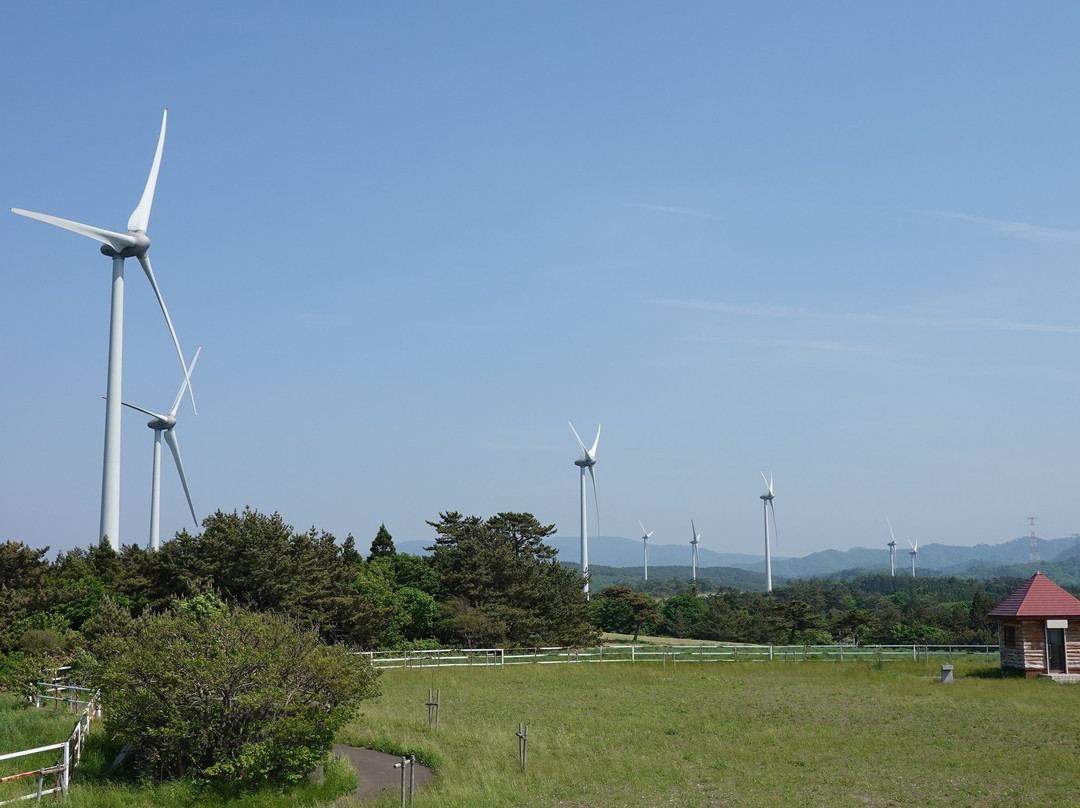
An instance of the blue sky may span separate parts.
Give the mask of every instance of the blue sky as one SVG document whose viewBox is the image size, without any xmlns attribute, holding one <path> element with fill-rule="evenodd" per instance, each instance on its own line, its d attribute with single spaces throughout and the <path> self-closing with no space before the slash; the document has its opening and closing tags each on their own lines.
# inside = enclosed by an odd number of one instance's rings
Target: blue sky
<svg viewBox="0 0 1080 808">
<path fill-rule="evenodd" d="M 774 473 L 781 555 L 885 544 L 887 513 L 901 542 L 993 543 L 1026 534 L 1031 514 L 1047 538 L 1080 532 L 1077 498 L 1080 215 L 1078 6 L 1072 4 L 948 3 L 199 3 L 12 4 L 0 12 L 4 27 L 0 185 L 4 203 L 122 230 L 146 180 L 164 107 L 170 122 L 150 228 L 154 269 L 187 354 L 204 347 L 194 378 L 199 414 L 182 407 L 177 432 L 198 513 L 252 507 L 367 544 L 383 521 L 397 540 L 429 539 L 439 512 L 530 511 L 565 535 L 578 535 L 578 450 L 567 420 L 589 441 L 602 422 L 597 470 L 601 533 L 637 537 L 640 518 L 659 543 L 688 542 L 692 518 L 708 550 L 761 552 L 761 471 Z M 1 397 L 0 537 L 60 549 L 91 544 L 98 531 L 110 265 L 90 240 L 7 213 L 0 217 L 5 395 Z M 141 270 L 127 262 L 124 399 L 167 410 L 181 379 L 168 334 Z M 142 415 L 124 413 L 122 542 L 147 542 L 152 435 Z M 162 535 L 191 526 L 177 478 L 166 457 Z"/>
</svg>

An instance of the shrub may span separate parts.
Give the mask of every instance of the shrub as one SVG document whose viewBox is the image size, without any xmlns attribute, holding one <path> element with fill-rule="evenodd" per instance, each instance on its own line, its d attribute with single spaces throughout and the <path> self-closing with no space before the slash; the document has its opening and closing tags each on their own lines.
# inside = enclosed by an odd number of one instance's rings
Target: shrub
<svg viewBox="0 0 1080 808">
<path fill-rule="evenodd" d="M 186 777 L 256 785 L 271 782 L 297 782 L 326 757 L 335 733 L 354 713 L 360 699 L 377 694 L 376 672 L 363 657 L 322 643 L 317 633 L 282 616 L 200 603 L 181 606 L 143 620 L 131 636 L 115 635 L 102 639 L 102 667 L 98 673 L 105 709 L 107 731 L 115 744 L 130 746 L 134 766 L 140 773 L 159 779 Z"/>
</svg>

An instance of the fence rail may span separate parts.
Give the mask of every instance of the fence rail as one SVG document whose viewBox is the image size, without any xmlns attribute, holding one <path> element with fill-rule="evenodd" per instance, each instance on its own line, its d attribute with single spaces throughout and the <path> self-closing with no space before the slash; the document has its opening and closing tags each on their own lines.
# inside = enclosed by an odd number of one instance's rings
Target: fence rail
<svg viewBox="0 0 1080 808">
<path fill-rule="evenodd" d="M 41 707 L 41 700 L 55 699 L 70 705 L 79 704 L 85 705 L 77 720 L 75 727 L 66 741 L 40 747 L 0 755 L 0 762 L 56 750 L 60 752 L 57 763 L 28 771 L 0 777 L 0 783 L 36 777 L 38 786 L 34 792 L 0 802 L 3 805 L 36 798 L 39 803 L 42 796 L 59 792 L 66 799 L 71 772 L 81 762 L 81 755 L 92 720 L 101 715 L 100 694 L 94 691 L 88 700 L 42 695 L 35 691 L 34 706 Z M 65 690 L 91 692 L 86 689 L 60 685 L 52 682 L 42 685 L 49 690 Z M 56 775 L 55 785 L 50 788 L 44 788 L 46 777 Z"/>
<path fill-rule="evenodd" d="M 500 666 L 520 664 L 616 663 L 669 663 L 738 662 L 873 661 L 928 660 L 933 657 L 984 657 L 987 661 L 997 658 L 999 647 L 988 645 L 883 645 L 865 646 L 843 645 L 788 646 L 770 645 L 701 645 L 664 646 L 646 645 L 613 645 L 583 648 L 544 647 L 521 649 L 481 648 L 467 649 L 445 649 L 387 652 L 370 651 L 362 653 L 378 668 L 471 667 Z"/>
</svg>

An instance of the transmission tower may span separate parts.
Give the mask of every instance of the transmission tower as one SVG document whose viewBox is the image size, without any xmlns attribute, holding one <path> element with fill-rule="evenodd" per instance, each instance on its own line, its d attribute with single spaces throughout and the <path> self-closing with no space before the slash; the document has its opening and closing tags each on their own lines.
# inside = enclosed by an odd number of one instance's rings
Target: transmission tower
<svg viewBox="0 0 1080 808">
<path fill-rule="evenodd" d="M 1041 562 L 1038 545 L 1036 526 L 1037 516 L 1028 516 L 1030 529 L 1029 538 L 1029 563 L 1035 567 L 1037 571 L 1041 568 Z"/>
</svg>

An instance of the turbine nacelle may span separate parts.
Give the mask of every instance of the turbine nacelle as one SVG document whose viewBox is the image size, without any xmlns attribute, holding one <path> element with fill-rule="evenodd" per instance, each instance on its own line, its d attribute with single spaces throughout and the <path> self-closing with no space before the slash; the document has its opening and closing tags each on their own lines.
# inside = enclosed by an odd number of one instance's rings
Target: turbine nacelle
<svg viewBox="0 0 1080 808">
<path fill-rule="evenodd" d="M 166 416 L 159 416 L 148 422 L 147 426 L 155 431 L 173 430 L 177 423 L 177 419 L 171 415 Z"/>
<path fill-rule="evenodd" d="M 103 243 L 99 249 L 102 254 L 111 258 L 140 258 L 144 257 L 148 250 L 150 244 L 150 240 L 145 231 L 131 232 L 127 234 L 134 240 L 134 244 L 127 246 L 120 250 L 115 249 L 111 244 Z"/>
<path fill-rule="evenodd" d="M 774 499 L 773 484 L 773 479 L 771 474 L 767 479 L 762 471 L 761 475 L 767 487 L 766 493 L 759 496 L 759 498 L 768 502 Z"/>
</svg>

